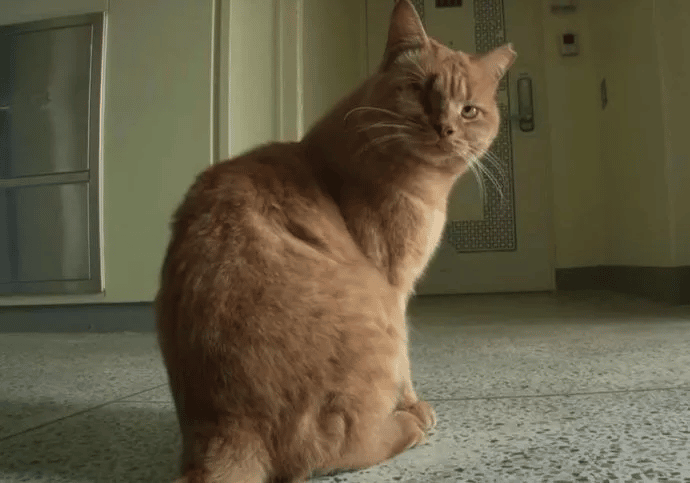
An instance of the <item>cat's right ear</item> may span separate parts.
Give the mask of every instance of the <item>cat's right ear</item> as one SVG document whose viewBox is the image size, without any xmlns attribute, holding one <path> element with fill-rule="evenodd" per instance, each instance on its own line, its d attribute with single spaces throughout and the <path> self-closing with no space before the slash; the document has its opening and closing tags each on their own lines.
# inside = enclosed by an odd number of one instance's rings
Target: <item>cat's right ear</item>
<svg viewBox="0 0 690 483">
<path fill-rule="evenodd" d="M 407 50 L 423 48 L 429 41 L 420 18 L 414 6 L 407 0 L 397 0 L 392 13 L 388 36 L 384 62 L 386 65 L 393 61 L 399 54 Z"/>
</svg>

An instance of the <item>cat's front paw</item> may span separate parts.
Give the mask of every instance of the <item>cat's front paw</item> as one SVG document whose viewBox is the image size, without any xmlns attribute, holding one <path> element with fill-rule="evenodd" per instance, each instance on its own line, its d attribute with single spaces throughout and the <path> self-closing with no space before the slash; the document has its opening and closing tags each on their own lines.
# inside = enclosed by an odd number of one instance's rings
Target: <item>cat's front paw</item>
<svg viewBox="0 0 690 483">
<path fill-rule="evenodd" d="M 425 401 L 415 401 L 404 409 L 416 416 L 421 421 L 423 430 L 427 432 L 435 427 L 437 422 L 436 413 L 429 403 Z"/>
</svg>

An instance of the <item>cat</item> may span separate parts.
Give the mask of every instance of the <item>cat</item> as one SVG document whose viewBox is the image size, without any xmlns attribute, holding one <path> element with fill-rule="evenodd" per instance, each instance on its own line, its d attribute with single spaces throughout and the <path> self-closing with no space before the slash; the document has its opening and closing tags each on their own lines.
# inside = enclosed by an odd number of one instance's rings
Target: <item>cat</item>
<svg viewBox="0 0 690 483">
<path fill-rule="evenodd" d="M 410 0 L 397 0 L 392 13 L 384 57 L 378 70 L 309 131 L 301 142 L 267 144 L 234 159 L 213 165 L 199 175 L 174 215 L 156 303 L 158 338 L 182 435 L 181 482 L 279 483 L 304 481 L 315 473 L 360 469 L 378 464 L 424 441 L 437 420 L 433 408 L 416 395 L 411 378 L 405 310 L 416 283 L 437 246 L 444 227 L 447 199 L 454 182 L 486 153 L 498 131 L 500 118 L 496 100 L 499 83 L 517 55 L 509 43 L 481 56 L 454 51 L 428 36 Z"/>
</svg>

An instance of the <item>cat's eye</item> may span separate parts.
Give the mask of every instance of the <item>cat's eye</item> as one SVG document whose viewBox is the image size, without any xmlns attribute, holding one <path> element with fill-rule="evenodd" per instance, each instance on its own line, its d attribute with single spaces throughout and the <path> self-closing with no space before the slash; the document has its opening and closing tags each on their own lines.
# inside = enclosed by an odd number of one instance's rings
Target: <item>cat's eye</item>
<svg viewBox="0 0 690 483">
<path fill-rule="evenodd" d="M 422 84 L 417 82 L 415 82 L 411 84 L 412 91 L 413 90 L 417 92 L 421 92 L 423 89 Z"/>
<path fill-rule="evenodd" d="M 461 114 L 463 118 L 468 119 L 472 119 L 476 118 L 479 114 L 479 109 L 474 106 L 468 105 L 467 105 L 462 108 Z"/>
</svg>

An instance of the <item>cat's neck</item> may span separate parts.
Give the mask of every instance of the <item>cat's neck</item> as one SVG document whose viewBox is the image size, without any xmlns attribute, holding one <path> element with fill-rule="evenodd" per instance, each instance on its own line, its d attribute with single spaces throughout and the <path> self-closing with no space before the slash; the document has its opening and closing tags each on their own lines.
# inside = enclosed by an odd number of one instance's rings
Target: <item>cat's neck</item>
<svg viewBox="0 0 690 483">
<path fill-rule="evenodd" d="M 351 235 L 363 252 L 387 277 L 390 283 L 406 294 L 412 290 L 414 283 L 426 266 L 438 243 L 444 225 L 448 195 L 457 176 L 452 176 L 433 167 L 403 150 L 397 151 L 362 150 L 365 141 L 356 131 L 346 127 L 345 116 L 355 107 L 363 105 L 369 85 L 365 84 L 339 104 L 309 132 L 302 142 L 309 162 L 325 190 L 338 205 Z"/>
<path fill-rule="evenodd" d="M 450 190 L 460 173 L 452 174 L 432 165 L 401 147 L 397 151 L 394 143 L 387 143 L 385 152 L 375 144 L 367 145 L 371 140 L 363 136 L 357 126 L 345 119 L 353 109 L 368 105 L 369 90 L 373 87 L 374 80 L 370 79 L 337 105 L 324 117 L 314 125 L 301 142 L 307 154 L 309 163 L 320 177 L 334 178 L 330 184 L 347 185 L 354 185 L 363 189 L 374 189 L 380 194 L 386 193 L 394 197 L 402 193 L 422 199 L 426 203 L 437 208 L 445 207 Z"/>
</svg>

